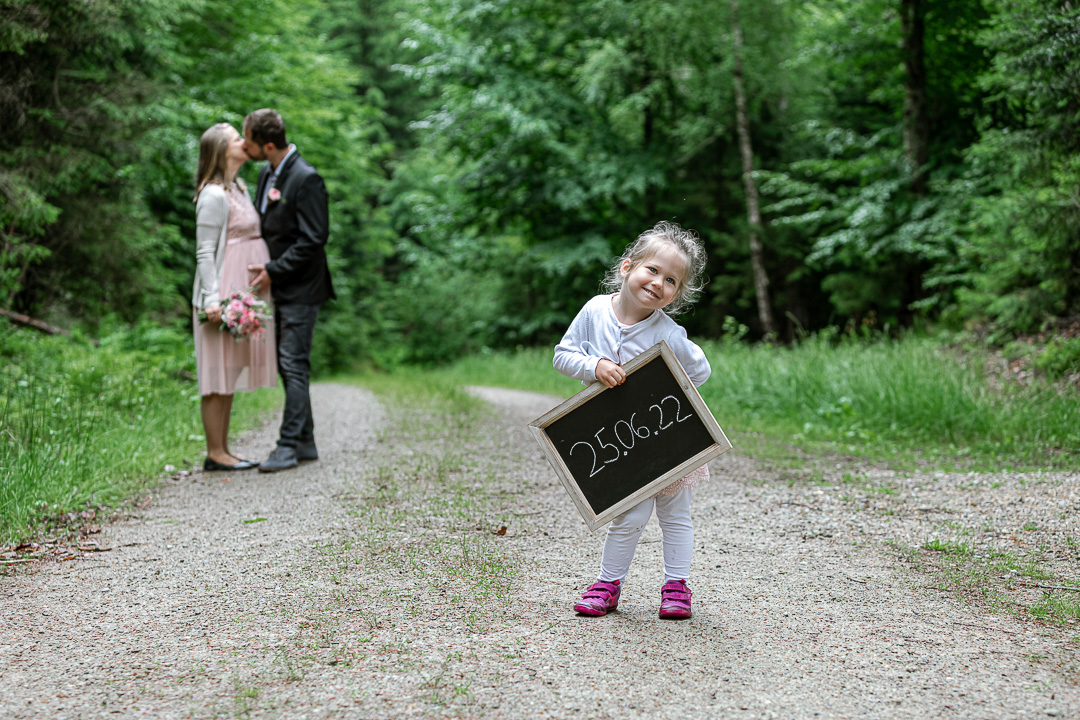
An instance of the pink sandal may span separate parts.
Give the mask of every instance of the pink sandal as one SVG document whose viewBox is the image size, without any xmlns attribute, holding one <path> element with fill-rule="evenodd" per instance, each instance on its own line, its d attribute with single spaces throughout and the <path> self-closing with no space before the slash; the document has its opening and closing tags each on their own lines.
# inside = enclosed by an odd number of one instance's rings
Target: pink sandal
<svg viewBox="0 0 1080 720">
<path fill-rule="evenodd" d="M 659 617 L 663 619 L 685 619 L 692 617 L 691 606 L 691 599 L 692 593 L 688 587 L 685 580 L 678 580 L 665 583 L 661 589 L 661 602 Z"/>
<path fill-rule="evenodd" d="M 574 610 L 579 613 L 592 616 L 602 616 L 617 608 L 621 591 L 621 585 L 619 579 L 612 582 L 598 581 L 590 586 L 582 595 L 582 600 L 574 605 Z"/>
</svg>

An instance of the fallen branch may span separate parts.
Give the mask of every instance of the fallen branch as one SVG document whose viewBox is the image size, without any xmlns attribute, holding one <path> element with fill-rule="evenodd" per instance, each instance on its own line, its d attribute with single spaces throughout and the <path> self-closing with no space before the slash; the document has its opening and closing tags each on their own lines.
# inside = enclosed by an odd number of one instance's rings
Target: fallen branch
<svg viewBox="0 0 1080 720">
<path fill-rule="evenodd" d="M 1055 590 L 1062 590 L 1076 592 L 1080 592 L 1080 587 L 1058 586 L 1050 586 L 1041 584 L 1022 582 L 1018 583 L 1024 586 Z"/>
<path fill-rule="evenodd" d="M 49 335 L 59 335 L 70 336 L 70 331 L 64 329 L 30 317 L 4 309 L 0 309 L 0 317 L 3 317 L 18 325 L 30 328 Z M 99 341 L 92 339 L 90 341 L 94 346 L 99 346 Z"/>
<path fill-rule="evenodd" d="M 0 316 L 4 317 L 19 325 L 31 328 L 50 335 L 70 335 L 69 331 L 63 329 L 12 311 L 0 309 Z"/>
<path fill-rule="evenodd" d="M 1000 632 L 1007 634 L 1017 634 L 1017 631 L 1010 631 L 999 628 L 955 621 L 945 621 L 949 624 L 964 626 Z M 925 618 L 933 616 L 915 611 L 911 611 L 914 616 Z"/>
<path fill-rule="evenodd" d="M 958 625 L 989 630 L 996 631 L 1008 634 L 1017 634 L 1016 631 L 1010 631 L 992 627 L 974 624 L 953 621 L 950 624 Z"/>
<path fill-rule="evenodd" d="M 557 626 L 560 622 L 553 622 L 546 627 L 531 633 L 526 634 L 518 637 L 515 639 L 520 640 L 537 635 L 552 629 Z"/>
</svg>

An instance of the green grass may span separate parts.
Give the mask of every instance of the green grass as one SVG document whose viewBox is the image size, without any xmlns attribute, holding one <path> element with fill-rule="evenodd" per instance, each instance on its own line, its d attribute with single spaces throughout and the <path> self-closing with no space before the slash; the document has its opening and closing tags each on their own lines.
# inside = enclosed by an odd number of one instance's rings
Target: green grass
<svg viewBox="0 0 1080 720">
<path fill-rule="evenodd" d="M 1036 605 L 1029 609 L 1030 613 L 1038 619 L 1050 622 L 1074 622 L 1080 618 L 1080 600 L 1076 600 L 1076 595 L 1066 596 L 1060 594 L 1044 593 L 1042 598 Z"/>
<path fill-rule="evenodd" d="M 1047 383 L 996 388 L 985 370 L 985 357 L 960 353 L 931 339 L 915 338 L 866 342 L 818 336 L 791 348 L 753 346 L 741 343 L 704 342 L 714 373 L 700 392 L 734 445 L 744 454 L 797 462 L 806 455 L 852 455 L 897 466 L 974 470 L 1080 468 L 1080 404 L 1075 389 Z M 551 348 L 476 355 L 434 374 L 445 382 L 492 385 L 543 392 L 563 398 L 581 389 L 581 385 L 558 374 L 551 368 Z"/>
<path fill-rule="evenodd" d="M 924 543 L 923 547 L 928 550 L 959 556 L 969 556 L 974 554 L 974 549 L 971 545 L 960 542 L 952 541 L 943 541 L 936 539 L 931 539 Z"/>
<path fill-rule="evenodd" d="M 851 455 L 896 466 L 977 469 L 1080 468 L 1080 403 L 1073 388 L 1047 383 L 994 387 L 978 354 L 963 354 L 929 339 L 854 341 L 821 335 L 788 349 L 736 343 L 704 343 L 714 374 L 701 393 L 740 453 L 803 467 L 808 458 Z M 39 530 L 42 519 L 91 506 L 109 506 L 128 497 L 167 465 L 198 457 L 203 445 L 188 334 L 147 325 L 108 336 L 99 349 L 77 340 L 46 337 L 27 330 L 0 329 L 0 543 L 8 543 Z M 528 390 L 565 398 L 583 389 L 580 383 L 561 376 L 551 366 L 551 347 L 505 352 L 483 352 L 440 370 L 401 370 L 391 374 L 366 376 L 365 383 L 384 395 L 440 398 L 460 409 L 480 405 L 461 389 L 467 385 L 489 385 Z M 237 395 L 233 428 L 240 430 L 281 399 L 279 391 Z"/>
<path fill-rule="evenodd" d="M 470 421 L 475 418 L 475 414 L 486 409 L 486 404 L 465 390 L 466 385 L 498 385 L 494 383 L 470 382 L 458 375 L 444 371 L 435 371 L 416 368 L 401 368 L 391 373 L 381 372 L 371 372 L 333 377 L 332 381 L 361 385 L 385 399 L 391 404 L 412 407 L 422 404 L 430 408 L 433 412 L 448 413 L 454 416 L 457 421 Z"/>
<path fill-rule="evenodd" d="M 1073 451 L 1080 446 L 1080 405 L 1075 390 L 1046 383 L 995 389 L 986 373 L 984 358 L 961 354 L 930 339 L 833 342 L 816 336 L 791 349 L 753 347 L 741 344 L 707 345 L 714 378 L 702 388 L 702 394 L 721 422 L 763 433 L 772 438 L 839 452 L 911 463 L 921 461 L 944 467 L 1000 469 L 1003 463 L 1017 468 L 1080 467 L 1080 457 Z"/>
<path fill-rule="evenodd" d="M 162 473 L 166 463 L 181 467 L 185 461 L 200 460 L 204 446 L 197 391 L 193 380 L 194 360 L 188 336 L 179 331 L 146 326 L 106 337 L 97 349 L 86 342 L 0 327 L 0 546 L 25 539 L 46 528 L 49 518 L 91 507 L 107 507 L 121 503 Z M 280 403 L 280 391 L 269 390 L 238 394 L 235 399 L 232 434 L 253 424 L 263 411 Z"/>
<path fill-rule="evenodd" d="M 508 352 L 498 352 L 488 351 L 467 357 L 444 369 L 431 371 L 429 375 L 445 385 L 480 385 L 518 389 L 550 394 L 562 398 L 568 397 L 585 388 L 580 382 L 566 377 L 555 371 L 552 365 L 553 348 L 531 348 Z"/>
</svg>

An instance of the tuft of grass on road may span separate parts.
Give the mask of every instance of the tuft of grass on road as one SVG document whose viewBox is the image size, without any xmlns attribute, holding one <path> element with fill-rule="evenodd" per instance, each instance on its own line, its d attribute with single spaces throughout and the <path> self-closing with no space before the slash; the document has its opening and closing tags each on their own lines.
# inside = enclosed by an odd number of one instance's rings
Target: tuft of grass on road
<svg viewBox="0 0 1080 720">
<path fill-rule="evenodd" d="M 477 637 L 519 619 L 521 610 L 508 599 L 521 568 L 503 537 L 514 518 L 505 481 L 506 460 L 499 448 L 497 419 L 487 405 L 437 373 L 407 370 L 388 374 L 373 373 L 336 378 L 376 392 L 386 413 L 378 430 L 379 442 L 339 497 L 356 523 L 347 539 L 321 547 L 321 564 L 334 582 L 350 589 L 324 610 L 313 610 L 312 622 L 331 636 L 332 664 L 360 665 L 401 677 L 401 688 L 407 688 L 430 709 L 465 708 L 476 671 L 458 652 L 430 649 L 414 634 L 412 618 L 422 613 L 425 622 L 445 629 L 446 636 Z M 333 619 L 347 606 L 349 619 L 339 628 Z"/>
<path fill-rule="evenodd" d="M 21 541 L 47 528 L 51 518 L 85 509 L 118 505 L 161 474 L 167 463 L 179 467 L 201 456 L 204 446 L 190 337 L 180 331 L 148 325 L 107 336 L 98 347 L 70 338 L 44 336 L 28 330 L 0 327 L 0 545 Z M 254 424 L 266 409 L 280 405 L 280 390 L 237 394 L 233 415 L 233 434 Z"/>
<path fill-rule="evenodd" d="M 887 542 L 900 557 L 914 568 L 928 575 L 935 587 L 983 608 L 1012 613 L 1055 625 L 1071 625 L 1080 620 L 1080 581 L 1055 574 L 1051 568 L 1052 550 L 1041 546 L 1022 557 L 1015 552 L 979 546 L 970 541 L 930 538 L 917 548 Z"/>
</svg>

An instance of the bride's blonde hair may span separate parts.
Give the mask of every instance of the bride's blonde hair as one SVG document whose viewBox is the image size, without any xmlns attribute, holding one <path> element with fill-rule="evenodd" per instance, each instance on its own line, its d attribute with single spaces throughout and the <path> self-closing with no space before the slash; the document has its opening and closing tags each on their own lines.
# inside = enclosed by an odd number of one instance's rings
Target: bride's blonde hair
<svg viewBox="0 0 1080 720">
<path fill-rule="evenodd" d="M 207 184 L 226 184 L 224 175 L 228 145 L 230 141 L 230 130 L 236 131 L 229 123 L 218 123 L 206 130 L 201 137 L 200 142 L 196 178 L 196 193 L 195 200 Z M 243 182 L 238 180 L 240 187 L 244 187 Z"/>
</svg>

